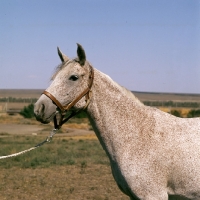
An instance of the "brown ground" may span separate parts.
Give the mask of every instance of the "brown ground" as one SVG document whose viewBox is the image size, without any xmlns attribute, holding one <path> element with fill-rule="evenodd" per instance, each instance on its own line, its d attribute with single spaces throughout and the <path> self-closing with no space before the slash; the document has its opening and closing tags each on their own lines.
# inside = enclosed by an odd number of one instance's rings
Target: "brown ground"
<svg viewBox="0 0 200 200">
<path fill-rule="evenodd" d="M 110 167 L 108 166 L 98 164 L 98 165 L 87 166 L 84 170 L 83 168 L 73 165 L 55 167 L 42 169 L 38 168 L 34 169 L 21 169 L 17 168 L 5 169 L 1 169 L 0 178 L 0 199 L 3 200 L 23 200 L 55 200 L 53 199 L 62 200 L 83 200 L 87 199 L 98 200 L 129 200 L 124 194 L 120 192 L 111 174 Z"/>
</svg>

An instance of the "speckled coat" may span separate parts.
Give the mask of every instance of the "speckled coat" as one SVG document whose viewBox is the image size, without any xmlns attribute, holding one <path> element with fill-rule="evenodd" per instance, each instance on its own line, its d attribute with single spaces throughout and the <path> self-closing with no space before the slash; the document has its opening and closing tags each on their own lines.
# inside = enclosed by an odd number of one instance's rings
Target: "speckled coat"
<svg viewBox="0 0 200 200">
<path fill-rule="evenodd" d="M 107 154 L 110 160 L 113 175 L 120 189 L 132 199 L 151 200 L 161 200 L 174 199 L 200 199 L 200 118 L 186 119 L 182 119 L 163 112 L 155 108 L 149 107 L 144 105 L 130 92 L 116 83 L 109 77 L 98 70 L 94 69 L 94 80 L 92 88 L 92 96 L 86 111 L 96 134 L 100 142 Z M 59 54 L 63 63 L 59 68 L 53 81 L 47 91 L 53 94 L 62 104 L 66 104 L 72 100 L 77 94 L 81 92 L 81 88 L 86 87 L 88 78 L 89 64 L 81 54 L 86 54 L 80 45 L 78 48 L 78 59 L 68 61 L 68 58 L 59 51 Z M 35 110 L 36 118 L 43 122 L 49 122 L 55 114 L 56 106 L 46 96 L 42 95 L 35 106 Z M 76 74 L 80 80 L 75 87 L 72 82 L 66 82 L 66 79 L 70 80 L 72 74 Z M 78 109 L 84 107 L 85 102 L 83 98 L 75 105 L 74 109 Z M 40 108 L 43 104 L 43 109 Z"/>
</svg>

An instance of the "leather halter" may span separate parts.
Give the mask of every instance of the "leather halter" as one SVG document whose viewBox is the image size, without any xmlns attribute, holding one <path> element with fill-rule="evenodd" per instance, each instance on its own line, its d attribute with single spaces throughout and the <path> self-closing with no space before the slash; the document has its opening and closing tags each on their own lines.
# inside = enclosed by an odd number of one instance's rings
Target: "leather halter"
<svg viewBox="0 0 200 200">
<path fill-rule="evenodd" d="M 85 96 L 86 98 L 86 104 L 83 109 L 84 109 L 88 106 L 90 99 L 91 88 L 93 83 L 94 75 L 94 71 L 92 66 L 90 65 L 89 64 L 90 69 L 89 82 L 88 87 L 77 97 L 68 104 L 63 106 L 52 94 L 45 90 L 42 94 L 44 94 L 53 101 L 60 110 L 61 112 L 61 118 L 59 122 L 59 124 L 57 124 L 57 120 L 55 115 L 54 120 L 54 125 L 55 129 L 59 129 L 62 125 L 72 117 L 77 114 L 77 113 L 81 111 L 81 110 L 74 112 L 71 113 L 71 115 L 64 119 L 64 117 L 67 111 L 69 111 L 79 100 Z"/>
</svg>

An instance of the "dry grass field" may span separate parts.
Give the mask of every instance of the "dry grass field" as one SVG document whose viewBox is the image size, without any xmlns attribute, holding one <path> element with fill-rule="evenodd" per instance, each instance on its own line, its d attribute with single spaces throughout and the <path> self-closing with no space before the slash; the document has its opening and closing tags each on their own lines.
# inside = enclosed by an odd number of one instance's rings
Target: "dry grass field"
<svg viewBox="0 0 200 200">
<path fill-rule="evenodd" d="M 44 90 L 38 89 L 29 89 L 31 90 L 25 89 L 0 89 L 0 98 L 10 98 L 8 97 L 17 98 L 37 98 L 35 99 L 39 98 L 39 97 L 43 91 Z M 21 102 L 23 103 L 13 102 L 11 102 L 7 101 L 9 102 L 0 102 L 0 112 L 3 111 L 11 109 L 23 109 L 24 106 L 28 106 L 30 103 Z"/>
<path fill-rule="evenodd" d="M 200 102 L 200 94 L 189 94 L 173 93 L 158 93 L 142 92 L 133 92 L 137 98 L 138 97 L 141 101 L 178 101 L 187 102 L 189 101 Z"/>
<path fill-rule="evenodd" d="M 178 101 L 176 100 L 183 101 L 200 101 L 200 94 L 186 94 L 176 93 L 178 94 L 172 93 L 157 93 L 143 92 L 139 92 L 135 91 L 133 92 L 141 101 L 152 100 L 159 100 Z M 25 98 L 38 98 L 41 94 L 43 91 L 43 89 L 0 89 L 0 98 L 5 97 Z"/>
<path fill-rule="evenodd" d="M 41 89 L 0 89 L 0 98 L 4 97 L 8 97 L 23 98 L 38 98 L 41 94 L 44 91 Z"/>
</svg>

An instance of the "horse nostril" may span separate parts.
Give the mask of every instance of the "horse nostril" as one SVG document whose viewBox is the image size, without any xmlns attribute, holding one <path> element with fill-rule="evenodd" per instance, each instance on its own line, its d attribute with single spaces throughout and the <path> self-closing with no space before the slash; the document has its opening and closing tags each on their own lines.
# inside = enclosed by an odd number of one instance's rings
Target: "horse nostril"
<svg viewBox="0 0 200 200">
<path fill-rule="evenodd" d="M 45 106 L 44 104 L 37 105 L 37 103 L 35 106 L 34 113 L 36 117 L 42 116 L 44 112 Z"/>
<path fill-rule="evenodd" d="M 40 114 L 44 112 L 45 106 L 46 105 L 42 104 L 41 105 L 39 108 L 38 114 L 39 112 Z"/>
</svg>

